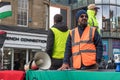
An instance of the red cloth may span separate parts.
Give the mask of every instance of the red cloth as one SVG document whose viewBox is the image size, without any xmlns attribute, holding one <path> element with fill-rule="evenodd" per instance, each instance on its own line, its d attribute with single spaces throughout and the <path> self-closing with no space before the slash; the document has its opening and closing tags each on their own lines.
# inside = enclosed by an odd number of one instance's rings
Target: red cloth
<svg viewBox="0 0 120 80">
<path fill-rule="evenodd" d="M 20 71 L 10 70 L 2 70 L 4 71 L 0 71 L 0 80 L 24 80 L 25 74 L 25 72 L 24 71 Z"/>
<path fill-rule="evenodd" d="M 6 32 L 2 30 L 0 30 L 0 36 L 2 34 L 6 34 Z"/>
</svg>

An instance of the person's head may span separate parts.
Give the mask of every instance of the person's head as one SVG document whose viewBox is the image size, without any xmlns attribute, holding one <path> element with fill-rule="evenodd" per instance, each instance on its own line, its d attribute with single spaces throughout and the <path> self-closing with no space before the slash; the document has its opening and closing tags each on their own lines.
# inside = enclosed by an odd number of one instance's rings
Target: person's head
<svg viewBox="0 0 120 80">
<path fill-rule="evenodd" d="M 76 24 L 78 25 L 82 25 L 80 26 L 86 27 L 87 25 L 88 16 L 85 10 L 79 10 L 78 12 L 77 10 L 76 17 Z"/>
<path fill-rule="evenodd" d="M 62 22 L 63 18 L 64 17 L 60 14 L 56 14 L 54 17 L 54 23 L 57 23 Z"/>
<path fill-rule="evenodd" d="M 95 16 L 97 13 L 99 8 L 100 9 L 98 6 L 97 8 L 95 4 L 91 4 L 88 6 L 88 10 L 94 10 L 95 12 Z"/>
</svg>

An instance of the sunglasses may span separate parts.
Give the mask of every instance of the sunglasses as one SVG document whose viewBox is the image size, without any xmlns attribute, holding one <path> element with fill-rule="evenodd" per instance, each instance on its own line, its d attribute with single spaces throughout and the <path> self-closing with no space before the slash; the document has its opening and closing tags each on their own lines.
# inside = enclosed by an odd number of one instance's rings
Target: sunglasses
<svg viewBox="0 0 120 80">
<path fill-rule="evenodd" d="M 79 17 L 84 18 L 84 17 L 87 18 L 89 17 L 86 15 L 82 15 Z"/>
</svg>

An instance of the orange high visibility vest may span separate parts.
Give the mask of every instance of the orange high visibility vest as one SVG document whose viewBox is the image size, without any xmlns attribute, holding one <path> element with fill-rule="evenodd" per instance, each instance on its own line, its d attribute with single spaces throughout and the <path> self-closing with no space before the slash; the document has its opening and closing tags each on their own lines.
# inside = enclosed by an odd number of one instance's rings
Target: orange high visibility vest
<svg viewBox="0 0 120 80">
<path fill-rule="evenodd" d="M 70 31 L 71 38 L 72 42 L 72 52 L 73 64 L 73 68 L 77 69 L 81 68 L 81 63 L 86 66 L 90 66 L 91 65 L 96 64 L 96 48 L 93 41 L 95 30 L 97 28 L 93 27 L 87 26 L 84 31 L 82 35 L 80 34 L 78 30 L 78 27 L 77 27 L 74 29 Z M 81 35 L 81 37 L 79 36 Z"/>
</svg>

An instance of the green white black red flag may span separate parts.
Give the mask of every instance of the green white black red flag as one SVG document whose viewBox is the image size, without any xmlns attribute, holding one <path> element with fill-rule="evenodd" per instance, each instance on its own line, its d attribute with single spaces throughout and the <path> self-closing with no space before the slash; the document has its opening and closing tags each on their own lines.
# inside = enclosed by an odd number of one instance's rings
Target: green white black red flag
<svg viewBox="0 0 120 80">
<path fill-rule="evenodd" d="M 12 10 L 10 2 L 0 2 L 0 19 L 6 18 L 12 16 Z"/>
</svg>

